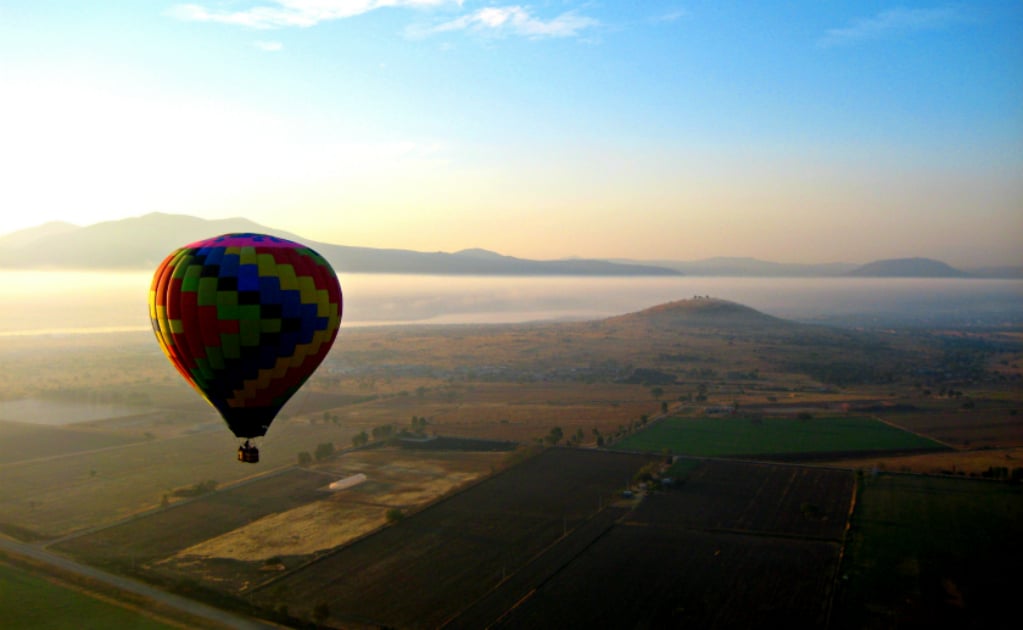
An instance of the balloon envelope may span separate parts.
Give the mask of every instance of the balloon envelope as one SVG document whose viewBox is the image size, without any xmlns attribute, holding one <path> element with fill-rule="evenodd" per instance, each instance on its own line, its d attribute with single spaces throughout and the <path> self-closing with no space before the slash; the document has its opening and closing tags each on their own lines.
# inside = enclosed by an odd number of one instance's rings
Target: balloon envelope
<svg viewBox="0 0 1023 630">
<path fill-rule="evenodd" d="M 277 413 L 323 361 L 337 334 L 342 314 L 342 293 L 336 274 L 324 258 L 304 245 L 269 235 L 242 233 L 222 235 L 187 245 L 170 254 L 155 271 L 149 295 L 150 319 L 161 348 L 176 368 L 222 416 L 237 437 L 250 438 L 263 436 Z"/>
</svg>

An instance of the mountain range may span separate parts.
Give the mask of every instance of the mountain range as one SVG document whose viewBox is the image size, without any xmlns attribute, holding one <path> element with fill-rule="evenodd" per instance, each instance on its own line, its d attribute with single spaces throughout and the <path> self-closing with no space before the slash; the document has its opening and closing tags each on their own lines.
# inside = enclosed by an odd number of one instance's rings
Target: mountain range
<svg viewBox="0 0 1023 630">
<path fill-rule="evenodd" d="M 931 259 L 913 258 L 879 261 L 861 266 L 847 263 L 817 264 L 785 264 L 746 258 L 716 258 L 694 261 L 655 261 L 582 259 L 534 260 L 512 257 L 481 249 L 467 249 L 451 253 L 361 247 L 320 242 L 240 218 L 208 220 L 186 215 L 151 213 L 143 216 L 82 226 L 61 222 L 54 222 L 0 236 L 0 269 L 91 269 L 150 270 L 160 263 L 166 255 L 182 245 L 228 232 L 253 232 L 266 233 L 307 244 L 328 259 L 336 269 L 349 273 L 623 276 L 668 276 L 672 275 L 778 277 L 1023 277 L 1023 268 L 988 269 L 969 273 Z"/>
</svg>

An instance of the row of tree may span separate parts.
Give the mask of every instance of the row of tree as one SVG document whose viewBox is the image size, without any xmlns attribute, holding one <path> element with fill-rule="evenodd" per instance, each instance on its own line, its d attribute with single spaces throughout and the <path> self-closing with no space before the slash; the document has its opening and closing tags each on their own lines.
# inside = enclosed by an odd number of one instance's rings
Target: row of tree
<svg viewBox="0 0 1023 630">
<path fill-rule="evenodd" d="M 409 426 L 405 428 L 399 428 L 397 424 L 391 423 L 372 428 L 370 434 L 363 430 L 352 437 L 352 447 L 357 448 L 365 446 L 371 441 L 378 442 L 386 442 L 396 437 L 414 435 L 424 435 L 429 422 L 427 417 L 412 416 Z M 312 464 L 314 460 L 321 461 L 330 458 L 336 452 L 335 445 L 331 442 L 318 444 L 313 455 L 304 450 L 298 454 L 298 464 L 304 466 Z M 324 420 L 328 421 L 329 417 L 325 415 Z"/>
</svg>

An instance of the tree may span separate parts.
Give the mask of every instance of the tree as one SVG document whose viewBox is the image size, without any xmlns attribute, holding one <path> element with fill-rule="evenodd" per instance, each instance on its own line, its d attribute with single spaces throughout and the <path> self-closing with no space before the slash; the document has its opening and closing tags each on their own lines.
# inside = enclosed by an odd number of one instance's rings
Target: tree
<svg viewBox="0 0 1023 630">
<path fill-rule="evenodd" d="M 317 461 L 328 458 L 334 454 L 335 448 L 332 442 L 318 444 L 315 450 L 315 457 Z"/>
<path fill-rule="evenodd" d="M 650 391 L 652 395 L 655 399 L 660 399 L 664 393 L 664 389 L 661 387 L 653 387 Z"/>
<path fill-rule="evenodd" d="M 544 439 L 548 444 L 552 445 L 556 445 L 563 437 L 563 431 L 560 427 L 556 426 L 550 430 L 550 432 Z"/>
<path fill-rule="evenodd" d="M 369 440 L 368 434 L 363 430 L 358 434 L 352 437 L 352 443 L 354 447 L 358 447 L 363 446 L 367 444 Z"/>
<path fill-rule="evenodd" d="M 418 434 L 423 434 L 425 431 L 427 423 L 427 417 L 421 417 L 413 416 L 410 424 L 412 432 Z"/>
<path fill-rule="evenodd" d="M 307 451 L 303 451 L 298 454 L 297 458 L 299 466 L 304 466 L 308 465 L 312 463 L 313 459 L 312 455 Z"/>
</svg>

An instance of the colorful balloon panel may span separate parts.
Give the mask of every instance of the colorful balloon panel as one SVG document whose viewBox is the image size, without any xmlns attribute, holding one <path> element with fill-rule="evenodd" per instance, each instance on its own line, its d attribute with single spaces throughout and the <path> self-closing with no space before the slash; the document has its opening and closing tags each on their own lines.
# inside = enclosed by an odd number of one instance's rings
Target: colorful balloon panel
<svg viewBox="0 0 1023 630">
<path fill-rule="evenodd" d="M 344 303 L 337 276 L 327 261 L 315 251 L 299 243 L 263 234 L 227 234 L 187 245 L 170 254 L 156 270 L 150 290 L 149 305 L 152 326 L 163 351 L 180 373 L 218 410 L 237 437 L 248 438 L 263 436 L 276 414 L 322 362 L 338 333 Z"/>
</svg>

